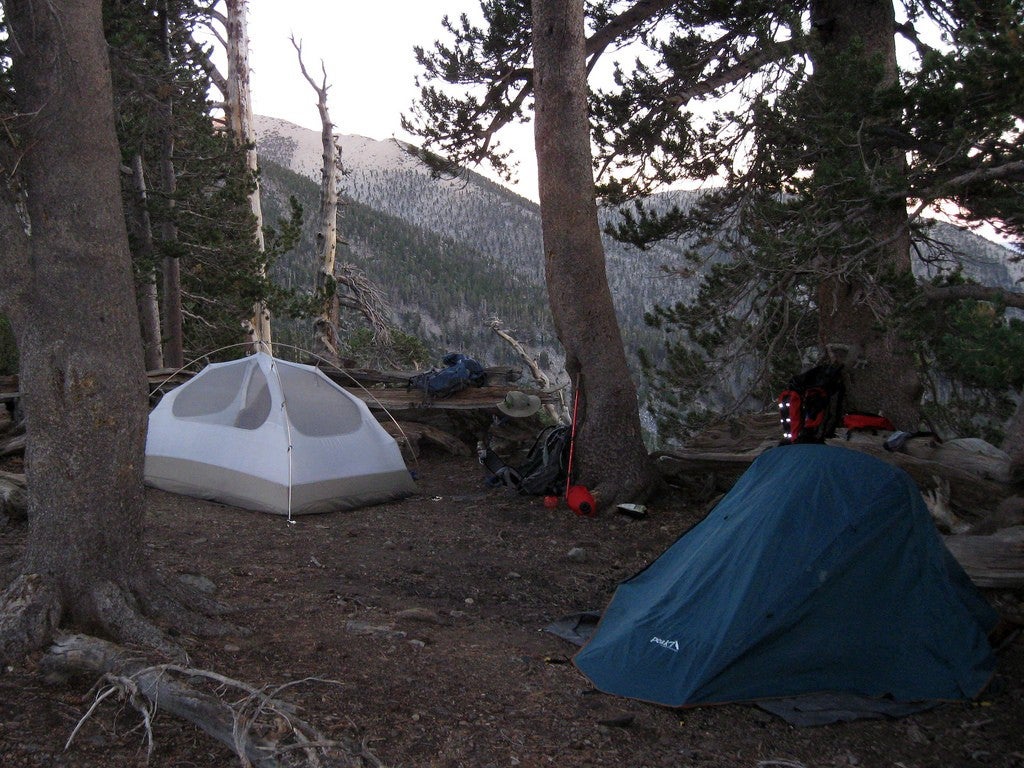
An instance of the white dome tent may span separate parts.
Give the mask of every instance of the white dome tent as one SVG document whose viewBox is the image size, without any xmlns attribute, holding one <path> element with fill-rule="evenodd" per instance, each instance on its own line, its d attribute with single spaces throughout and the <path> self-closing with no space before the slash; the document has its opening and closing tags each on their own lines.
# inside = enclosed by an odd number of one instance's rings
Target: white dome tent
<svg viewBox="0 0 1024 768">
<path fill-rule="evenodd" d="M 289 516 L 354 508 L 404 497 L 415 492 L 417 487 L 403 460 L 398 445 L 372 415 L 366 405 L 314 367 L 281 360 L 262 352 L 234 361 L 210 364 L 192 379 L 166 394 L 150 414 L 146 448 L 145 481 L 153 487 L 245 508 Z"/>
</svg>

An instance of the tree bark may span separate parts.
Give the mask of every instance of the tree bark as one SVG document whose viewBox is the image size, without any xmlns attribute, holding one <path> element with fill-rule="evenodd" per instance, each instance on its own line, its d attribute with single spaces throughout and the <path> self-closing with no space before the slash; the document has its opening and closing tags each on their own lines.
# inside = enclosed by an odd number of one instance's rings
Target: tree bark
<svg viewBox="0 0 1024 768">
<path fill-rule="evenodd" d="M 579 392 L 576 431 L 575 466 L 579 480 L 591 489 L 600 507 L 642 499 L 657 485 L 657 476 L 642 439 L 636 388 L 630 375 L 608 283 L 597 213 L 590 146 L 583 0 L 536 0 L 533 4 L 533 30 L 536 146 L 546 282 L 557 334 L 566 351 L 566 367 Z"/>
<path fill-rule="evenodd" d="M 24 277 L 24 290 L 16 299 L 15 328 L 20 356 L 20 379 L 29 438 L 26 454 L 30 534 L 21 571 L 39 574 L 55 583 L 65 608 L 79 621 L 95 625 L 99 619 L 91 594 L 95 584 L 106 581 L 121 583 L 140 569 L 143 498 L 142 463 L 147 414 L 146 385 L 119 182 L 119 152 L 115 137 L 110 79 L 99 0 L 73 0 L 56 7 L 9 0 L 3 4 L 19 52 L 12 70 L 21 114 L 33 117 L 18 123 L 31 148 L 22 161 L 31 234 L 23 234 L 31 259 L 15 266 Z"/>
<path fill-rule="evenodd" d="M 29 533 L 16 580 L 1 602 L 0 645 L 5 657 L 16 656 L 20 645 L 43 642 L 50 622 L 30 621 L 43 605 L 45 614 L 119 638 L 176 653 L 180 651 L 142 612 L 171 616 L 183 626 L 196 617 L 178 605 L 145 563 L 142 536 L 144 506 L 143 461 L 148 409 L 147 386 L 120 183 L 120 155 L 116 137 L 107 45 L 103 35 L 101 0 L 68 0 L 56 7 L 25 0 L 3 0 L 13 54 L 12 79 L 19 117 L 8 124 L 26 150 L 18 165 L 19 197 L 11 196 L 12 185 L 0 189 L 0 241 L 9 244 L 0 255 L 0 300 L 8 310 L 20 354 L 19 378 L 27 427 L 26 470 Z M 18 635 L 17 626 L 42 626 L 40 633 Z M 29 592 L 17 587 L 38 582 Z"/>
<path fill-rule="evenodd" d="M 249 197 L 252 212 L 256 222 L 255 241 L 259 251 L 264 253 L 265 247 L 259 185 L 257 177 L 257 155 L 250 90 L 250 76 L 248 58 L 249 45 L 246 18 L 247 0 L 227 0 L 227 54 L 228 76 L 227 112 L 229 125 L 238 145 L 245 148 L 247 166 L 253 175 L 254 187 Z M 272 348 L 270 313 L 265 303 L 261 301 L 255 304 L 250 322 L 250 332 L 254 350 L 270 353 Z M 264 278 L 265 274 L 261 267 L 259 276 Z"/>
<path fill-rule="evenodd" d="M 836 254 L 822 253 L 820 258 L 830 274 L 818 287 L 819 340 L 832 359 L 846 364 L 848 408 L 885 414 L 901 429 L 913 431 L 919 427 L 919 401 L 922 389 L 911 348 L 892 322 L 897 307 L 878 288 L 877 279 L 881 274 L 911 275 L 909 228 L 905 201 L 897 201 L 869 213 L 865 228 L 873 239 L 861 265 L 835 264 Z M 811 0 L 812 23 L 818 31 L 820 46 L 811 87 L 818 87 L 823 114 L 841 114 L 848 109 L 841 101 L 849 97 L 833 85 L 841 78 L 828 78 L 832 70 L 859 45 L 865 75 L 881 62 L 883 74 L 873 86 L 877 91 L 898 85 L 898 72 L 895 53 L 895 21 L 892 0 Z M 883 180 L 901 176 L 905 162 L 899 151 L 865 157 L 860 146 L 836 146 L 842 137 L 822 136 L 821 151 L 845 161 L 852 180 L 862 173 L 875 174 Z M 827 199 L 833 194 L 822 185 L 820 198 Z M 850 119 L 879 120 L 877 116 L 861 115 Z M 847 190 L 841 182 L 837 191 L 840 198 Z"/>
</svg>

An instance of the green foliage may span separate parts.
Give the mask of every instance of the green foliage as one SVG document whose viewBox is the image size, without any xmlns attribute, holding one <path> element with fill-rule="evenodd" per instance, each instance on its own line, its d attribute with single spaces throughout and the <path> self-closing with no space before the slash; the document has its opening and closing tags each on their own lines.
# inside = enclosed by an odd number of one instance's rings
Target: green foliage
<svg viewBox="0 0 1024 768">
<path fill-rule="evenodd" d="M 680 176 L 718 172 L 728 183 L 688 210 L 635 203 L 609 234 L 643 248 L 665 238 L 682 238 L 688 243 L 677 271 L 699 276 L 702 284 L 692 299 L 650 312 L 649 321 L 669 334 L 659 365 L 647 364 L 645 374 L 660 398 L 653 408 L 668 437 L 686 435 L 686 418 L 673 415 L 676 408 L 705 414 L 708 400 L 719 413 L 741 406 L 745 396 L 766 404 L 785 374 L 814 363 L 818 337 L 817 297 L 824 280 L 868 288 L 877 319 L 889 331 L 913 335 L 935 327 L 894 309 L 915 296 L 890 254 L 907 196 L 954 200 L 968 220 L 997 220 L 1005 232 L 1016 232 L 1022 211 L 1020 176 L 1001 172 L 1024 158 L 1021 141 L 1024 53 L 1020 44 L 1020 13 L 966 14 L 960 19 L 946 19 L 953 44 L 946 52 L 926 51 L 920 70 L 905 72 L 904 89 L 877 87 L 885 74 L 880 62 L 855 39 L 841 52 L 804 47 L 816 66 L 812 77 L 797 57 L 764 55 L 782 50 L 769 23 L 756 30 L 739 10 L 725 24 L 749 51 L 759 51 L 766 65 L 746 78 L 746 107 L 698 121 L 699 110 L 666 116 L 663 97 L 666 88 L 700 93 L 705 70 L 695 67 L 685 75 L 678 62 L 715 62 L 722 71 L 743 55 L 715 46 L 720 32 L 707 35 L 709 16 L 653 51 L 661 65 L 638 63 L 630 73 L 618 72 L 616 91 L 598 94 L 596 139 L 601 167 L 627 169 L 602 187 L 613 200 L 623 201 Z M 1004 413 L 995 403 L 1014 382 L 994 375 L 999 359 L 1018 352 L 995 332 L 973 337 L 965 332 L 957 338 L 966 348 L 922 340 L 922 375 L 935 365 L 954 381 L 942 389 L 976 393 L 973 399 L 958 395 L 958 403 Z M 709 398 L 709 389 L 729 373 L 741 378 L 730 391 Z M 724 261 L 707 256 L 713 241 Z M 735 162 L 738 146 L 746 149 L 743 163 Z M 900 160 L 909 148 L 908 167 Z"/>
<path fill-rule="evenodd" d="M 997 445 L 1003 441 L 1003 423 L 1012 415 L 1015 405 L 1011 392 L 1024 390 L 1024 321 L 1008 316 L 1003 305 L 976 300 L 961 300 L 956 302 L 927 305 L 912 313 L 908 333 L 917 341 L 928 385 L 925 402 L 925 412 L 933 426 L 944 434 L 977 435 Z M 939 282 L 944 285 L 956 285 L 965 282 L 958 273 Z"/>
<path fill-rule="evenodd" d="M 389 356 L 393 364 L 401 369 L 418 369 L 427 365 L 433 358 L 426 346 L 421 339 L 402 331 L 393 331 Z M 342 345 L 341 356 L 355 361 L 357 365 L 362 366 L 378 359 L 380 352 L 374 340 L 372 331 L 367 328 L 358 328 L 349 332 L 341 341 Z"/>
<path fill-rule="evenodd" d="M 940 19 L 951 44 L 947 50 L 928 50 L 922 58 L 920 70 L 907 84 L 905 104 L 906 146 L 912 154 L 911 196 L 926 200 L 939 195 L 949 201 L 966 222 L 988 221 L 1007 237 L 1024 243 L 1024 184 L 1019 173 L 1005 172 L 1024 160 L 1024 1 L 1010 0 L 1002 3 L 963 3 L 961 17 Z"/>
<path fill-rule="evenodd" d="M 111 53 L 118 135 L 125 165 L 130 165 L 133 157 L 141 156 L 148 194 L 145 209 L 150 221 L 147 233 L 130 179 L 126 179 L 125 196 L 136 273 L 140 279 L 159 273 L 175 259 L 180 270 L 186 360 L 242 341 L 242 322 L 250 317 L 258 301 L 277 311 L 290 307 L 294 299 L 290 291 L 266 278 L 275 259 L 294 245 L 301 221 L 301 209 L 293 206 L 279 229 L 266 228 L 266 246 L 261 253 L 256 235 L 258 231 L 248 198 L 257 181 L 246 166 L 244 150 L 214 121 L 208 96 L 212 85 L 191 34 L 206 9 L 192 0 L 177 0 L 152 6 L 119 0 L 104 0 L 104 20 Z M 145 247 L 147 236 L 153 237 L 152 252 Z M 165 172 L 168 159 L 173 167 L 173 178 Z"/>
</svg>

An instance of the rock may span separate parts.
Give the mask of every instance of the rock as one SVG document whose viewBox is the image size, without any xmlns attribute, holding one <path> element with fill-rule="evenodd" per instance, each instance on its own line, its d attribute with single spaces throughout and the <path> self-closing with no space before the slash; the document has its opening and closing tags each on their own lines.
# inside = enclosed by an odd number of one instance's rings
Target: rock
<svg viewBox="0 0 1024 768">
<path fill-rule="evenodd" d="M 205 594 L 213 594 L 216 590 L 216 585 L 207 577 L 197 574 L 180 574 L 178 578 L 183 583 Z"/>
<path fill-rule="evenodd" d="M 587 561 L 587 551 L 581 547 L 574 547 L 567 553 L 566 557 L 569 561 L 577 563 L 583 563 Z"/>
<path fill-rule="evenodd" d="M 445 620 L 440 615 L 433 611 L 425 608 L 416 607 L 403 610 L 397 613 L 397 618 L 439 625 L 446 624 Z"/>
<path fill-rule="evenodd" d="M 353 620 L 350 620 L 345 623 L 345 630 L 353 634 L 360 635 L 370 635 L 384 637 L 394 639 L 400 639 L 406 636 L 405 631 L 396 630 L 390 627 L 371 625 L 367 623 Z"/>
</svg>

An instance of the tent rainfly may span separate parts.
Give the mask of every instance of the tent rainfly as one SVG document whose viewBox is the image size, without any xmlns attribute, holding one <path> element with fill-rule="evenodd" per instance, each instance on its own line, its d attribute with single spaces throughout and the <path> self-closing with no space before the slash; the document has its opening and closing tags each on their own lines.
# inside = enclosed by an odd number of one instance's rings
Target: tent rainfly
<svg viewBox="0 0 1024 768">
<path fill-rule="evenodd" d="M 916 485 L 905 472 L 875 457 L 833 445 L 793 445 L 774 448 L 761 455 L 703 521 L 686 533 L 647 568 L 619 586 L 593 635 L 573 662 L 602 691 L 672 706 L 748 701 L 827 693 L 900 702 L 969 699 L 980 693 L 994 672 L 994 656 L 987 637 L 999 619 L 944 546 Z"/>
<path fill-rule="evenodd" d="M 349 509 L 404 497 L 417 490 L 395 440 L 380 425 L 364 403 L 339 386 L 314 367 L 283 361 L 262 352 L 236 361 L 210 364 L 186 383 L 166 394 L 150 414 L 146 447 L 145 478 L 147 484 L 161 489 L 269 513 L 292 515 Z"/>
</svg>

